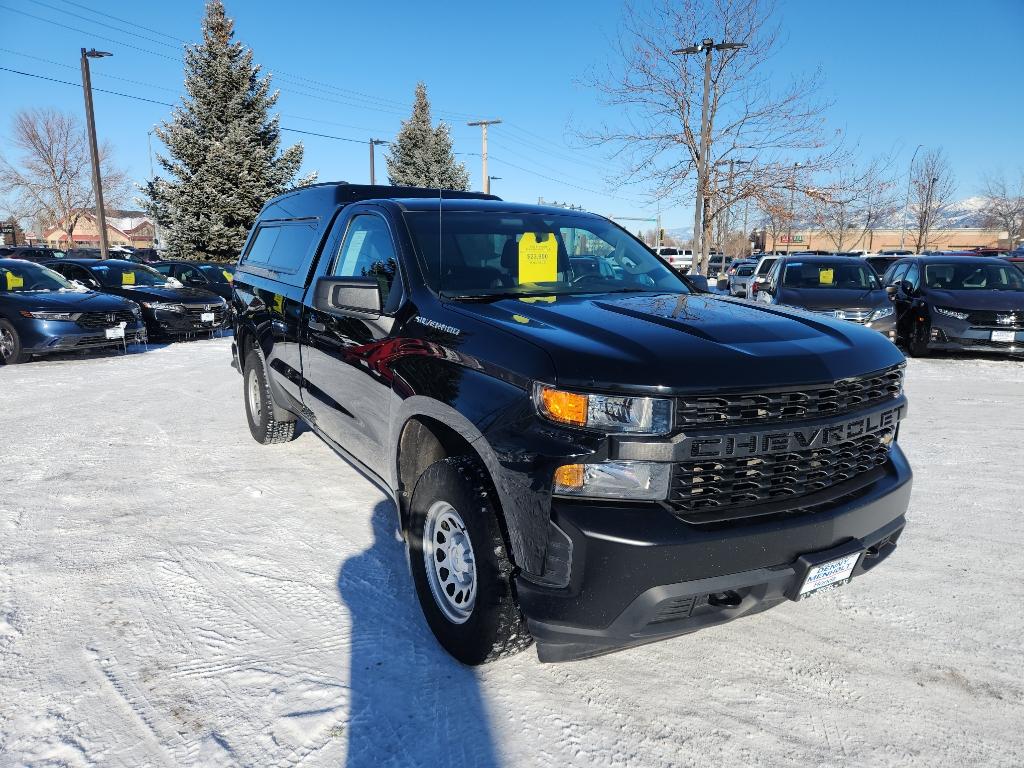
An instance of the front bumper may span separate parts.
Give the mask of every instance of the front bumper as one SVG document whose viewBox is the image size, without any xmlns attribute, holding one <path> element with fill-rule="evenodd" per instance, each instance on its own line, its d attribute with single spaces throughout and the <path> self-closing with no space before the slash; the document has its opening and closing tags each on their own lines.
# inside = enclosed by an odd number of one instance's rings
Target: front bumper
<svg viewBox="0 0 1024 768">
<path fill-rule="evenodd" d="M 548 587 L 522 576 L 517 577 L 518 598 L 542 661 L 565 661 L 593 656 L 686 633 L 765 610 L 795 595 L 804 574 L 801 557 L 810 554 L 846 553 L 848 548 L 866 551 L 853 573 L 854 577 L 869 570 L 890 555 L 904 526 L 913 475 L 899 447 L 895 446 L 883 477 L 855 498 L 818 512 L 741 524 L 698 526 L 685 524 L 664 509 L 650 505 L 597 505 L 555 500 L 552 509 L 552 523 L 567 540 L 560 548 L 572 562 L 568 587 Z"/>
<path fill-rule="evenodd" d="M 947 351 L 963 351 L 992 352 L 1016 355 L 1024 354 L 1024 327 L 986 327 L 972 326 L 969 322 L 935 315 L 932 319 L 927 347 L 932 350 Z M 1013 339 L 1009 341 L 1004 340 L 996 341 L 992 339 L 993 332 L 1002 334 L 1013 333 Z"/>
<path fill-rule="evenodd" d="M 35 355 L 117 346 L 124 344 L 146 343 L 148 338 L 146 326 L 140 321 L 124 328 L 124 339 L 108 339 L 104 329 L 85 329 L 73 322 L 59 321 L 46 321 L 34 320 L 22 320 L 16 324 L 24 353 Z"/>
<path fill-rule="evenodd" d="M 143 308 L 146 324 L 150 332 L 154 335 L 180 335 L 212 332 L 229 326 L 231 319 L 226 307 L 220 307 L 210 310 L 214 315 L 214 321 L 201 321 L 201 315 L 205 312 L 205 308 L 195 307 L 186 312 L 179 312 L 161 309 Z"/>
</svg>

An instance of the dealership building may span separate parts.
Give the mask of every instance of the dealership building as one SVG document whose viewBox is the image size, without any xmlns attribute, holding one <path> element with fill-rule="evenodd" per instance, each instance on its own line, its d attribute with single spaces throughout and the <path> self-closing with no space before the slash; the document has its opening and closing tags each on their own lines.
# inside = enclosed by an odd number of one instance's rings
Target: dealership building
<svg viewBox="0 0 1024 768">
<path fill-rule="evenodd" d="M 770 231 L 760 230 L 754 232 L 755 249 L 766 251 L 836 250 L 877 252 L 884 250 L 902 249 L 915 250 L 917 230 L 883 229 L 868 231 L 854 230 L 845 235 L 839 245 L 835 235 L 820 230 L 794 229 L 791 234 L 785 231 L 777 233 L 774 237 Z M 965 250 L 979 248 L 1001 248 L 1012 249 L 1021 243 L 1011 244 L 1006 230 L 966 227 L 931 230 L 926 245 L 922 244 L 921 250 Z"/>
</svg>

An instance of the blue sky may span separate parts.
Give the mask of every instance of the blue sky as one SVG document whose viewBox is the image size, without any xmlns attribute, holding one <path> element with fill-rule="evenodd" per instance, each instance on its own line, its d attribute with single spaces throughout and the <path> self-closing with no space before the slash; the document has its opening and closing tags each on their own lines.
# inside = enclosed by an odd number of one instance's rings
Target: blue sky
<svg viewBox="0 0 1024 768">
<path fill-rule="evenodd" d="M 612 191 L 606 182 L 616 171 L 600 150 L 582 149 L 568 130 L 569 124 L 592 124 L 617 117 L 579 80 L 607 62 L 623 8 L 619 0 L 495 3 L 452 1 L 442 4 L 396 1 L 381 6 L 327 1 L 226 0 L 239 39 L 254 49 L 257 61 L 277 76 L 283 126 L 352 139 L 392 138 L 407 113 L 417 79 L 426 81 L 436 116 L 451 122 L 456 149 L 468 166 L 474 188 L 480 188 L 480 134 L 466 120 L 499 117 L 507 122 L 490 130 L 491 175 L 500 176 L 492 191 L 510 200 L 565 200 L 604 214 L 653 216 L 642 186 Z M 779 83 L 821 66 L 827 94 L 835 102 L 828 115 L 830 125 L 842 130 L 868 154 L 895 152 L 904 168 L 917 144 L 944 148 L 957 176 L 959 197 L 977 194 L 984 173 L 1023 167 L 1020 45 L 1024 34 L 1023 0 L 976 0 L 970 3 L 935 0 L 859 0 L 855 3 L 780 0 L 778 13 L 787 41 L 770 66 Z M 0 0 L 0 66 L 79 83 L 79 48 L 97 47 L 116 55 L 93 63 L 93 85 L 160 102 L 176 102 L 183 77 L 175 46 L 198 38 L 202 0 L 177 0 L 162 4 L 107 0 Z M 139 181 L 149 176 L 147 131 L 170 113 L 166 106 L 96 92 L 97 132 L 114 143 L 119 161 Z M 10 112 L 43 105 L 83 113 L 81 90 L 0 70 L 0 150 L 7 151 Z M 318 169 L 321 180 L 368 181 L 367 145 L 285 132 L 285 141 L 304 141 L 307 169 Z M 693 220 L 688 192 L 677 204 L 662 208 L 666 227 L 685 227 Z M 383 150 L 378 148 L 378 182 L 383 176 Z"/>
</svg>

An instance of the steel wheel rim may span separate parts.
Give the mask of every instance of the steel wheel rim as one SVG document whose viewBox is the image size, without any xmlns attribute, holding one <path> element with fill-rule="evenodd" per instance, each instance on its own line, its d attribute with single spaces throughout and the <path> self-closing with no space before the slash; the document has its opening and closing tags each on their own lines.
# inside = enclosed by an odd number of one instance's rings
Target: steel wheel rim
<svg viewBox="0 0 1024 768">
<path fill-rule="evenodd" d="M 258 423 L 260 421 L 262 409 L 258 378 L 254 370 L 250 370 L 247 385 L 248 396 L 250 411 L 254 421 Z"/>
<path fill-rule="evenodd" d="M 477 589 L 477 575 L 473 550 L 469 535 L 464 522 L 458 512 L 447 501 L 436 501 L 427 511 L 423 537 L 423 549 L 424 565 L 429 585 L 436 604 L 447 619 L 455 624 L 463 624 L 470 618 L 474 607 Z"/>
<path fill-rule="evenodd" d="M 2 328 L 0 331 L 0 355 L 5 361 L 10 359 L 13 354 L 15 346 L 13 335 L 10 330 L 6 328 Z"/>
</svg>

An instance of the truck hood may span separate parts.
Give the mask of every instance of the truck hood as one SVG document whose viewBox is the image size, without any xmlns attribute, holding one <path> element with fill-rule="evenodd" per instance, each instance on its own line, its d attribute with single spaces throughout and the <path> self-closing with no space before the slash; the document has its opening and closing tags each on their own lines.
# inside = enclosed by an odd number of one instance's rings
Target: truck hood
<svg viewBox="0 0 1024 768">
<path fill-rule="evenodd" d="M 981 290 L 951 291 L 929 289 L 927 293 L 927 298 L 931 304 L 945 308 L 971 311 L 976 310 L 1010 311 L 1017 310 L 1024 310 L 1024 292 L 1016 291 Z"/>
<path fill-rule="evenodd" d="M 11 292 L 0 294 L 0 306 L 19 310 L 36 311 L 99 312 L 130 309 L 135 306 L 132 302 L 120 297 L 94 292 L 65 292 L 53 291 L 51 292 Z"/>
<path fill-rule="evenodd" d="M 686 295 L 674 294 L 604 295 L 502 299 L 491 303 L 449 305 L 451 309 L 483 320 L 544 348 L 553 359 L 558 386 L 618 390 L 625 389 L 683 392 L 734 390 L 825 382 L 879 370 L 903 361 L 903 356 L 893 344 L 876 331 L 852 324 L 777 307 L 704 294 Z"/>
<path fill-rule="evenodd" d="M 880 289 L 872 290 L 827 288 L 823 289 L 804 289 L 782 288 L 779 297 L 779 302 L 791 306 L 805 308 L 813 311 L 831 309 L 873 309 L 888 305 L 890 301 L 885 291 Z"/>
</svg>

